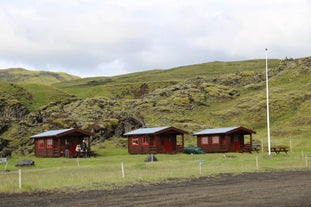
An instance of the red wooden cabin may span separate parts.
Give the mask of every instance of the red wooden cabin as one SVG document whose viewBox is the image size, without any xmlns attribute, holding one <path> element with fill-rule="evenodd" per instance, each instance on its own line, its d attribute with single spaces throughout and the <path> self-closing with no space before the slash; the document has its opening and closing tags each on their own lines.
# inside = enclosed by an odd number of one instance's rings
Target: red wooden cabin
<svg viewBox="0 0 311 207">
<path fill-rule="evenodd" d="M 36 157 L 65 157 L 65 143 L 68 142 L 70 147 L 70 154 L 69 152 L 70 157 L 75 156 L 76 152 L 75 150 L 77 145 L 82 143 L 83 140 L 87 140 L 87 147 L 88 147 L 87 151 L 91 153 L 90 142 L 90 138 L 91 134 L 90 132 L 75 128 L 68 129 L 64 129 L 47 131 L 30 137 L 34 139 L 34 148 Z"/>
<path fill-rule="evenodd" d="M 197 136 L 197 146 L 202 148 L 203 151 L 207 153 L 210 152 L 251 152 L 252 147 L 252 134 L 255 134 L 256 132 L 252 130 L 239 126 L 238 127 L 216 128 L 211 129 L 207 129 L 194 133 L 194 136 Z M 246 143 L 245 139 L 247 136 L 250 140 Z"/>
<path fill-rule="evenodd" d="M 143 128 L 137 129 L 126 133 L 123 135 L 128 137 L 128 152 L 131 154 L 146 154 L 167 153 L 172 153 L 183 152 L 184 146 L 184 134 L 187 134 L 188 132 L 173 127 L 165 126 L 166 127 Z"/>
</svg>

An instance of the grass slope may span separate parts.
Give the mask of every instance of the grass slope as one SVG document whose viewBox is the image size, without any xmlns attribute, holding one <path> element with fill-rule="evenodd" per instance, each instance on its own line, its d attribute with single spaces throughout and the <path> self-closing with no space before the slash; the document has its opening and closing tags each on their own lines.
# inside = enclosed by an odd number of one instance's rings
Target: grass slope
<svg viewBox="0 0 311 207">
<path fill-rule="evenodd" d="M 0 80 L 2 81 L 16 83 L 35 83 L 45 85 L 50 85 L 54 83 L 71 80 L 79 79 L 81 77 L 70 75 L 66 73 L 59 72 L 59 73 L 54 72 L 42 71 L 32 71 L 21 68 L 12 68 L 10 69 L 4 69 L 0 70 Z"/>
<path fill-rule="evenodd" d="M 24 83 L 25 84 L 20 84 L 18 85 L 22 87 L 32 95 L 33 102 L 29 105 L 29 109 L 32 111 L 37 110 L 41 107 L 49 104 L 52 102 L 57 102 L 59 101 L 66 102 L 66 101 L 74 98 L 74 96 L 55 88 L 47 85 L 36 84 Z"/>
<path fill-rule="evenodd" d="M 148 83 L 150 91 L 151 91 L 157 88 L 163 88 L 181 81 L 201 76 L 205 76 L 211 78 L 226 74 L 246 71 L 259 72 L 264 71 L 265 67 L 265 60 L 246 60 L 248 61 L 228 62 L 212 62 L 174 68 L 166 70 L 152 70 L 111 77 L 101 77 L 87 78 L 57 83 L 54 84 L 54 86 L 67 92 L 78 96 L 82 98 L 101 96 L 107 96 L 113 98 L 133 98 L 134 95 L 133 91 L 137 91 L 143 83 Z M 271 69 L 279 66 L 280 60 L 272 59 L 269 62 Z"/>
<path fill-rule="evenodd" d="M 6 102 L 6 104 L 7 104 L 15 102 L 19 102 L 26 106 L 30 106 L 31 105 L 33 100 L 32 98 L 32 94 L 30 93 L 26 90 L 24 88 L 12 83 L 9 83 L 0 81 L 0 89 L 1 87 L 0 100 L 2 100 Z"/>
</svg>

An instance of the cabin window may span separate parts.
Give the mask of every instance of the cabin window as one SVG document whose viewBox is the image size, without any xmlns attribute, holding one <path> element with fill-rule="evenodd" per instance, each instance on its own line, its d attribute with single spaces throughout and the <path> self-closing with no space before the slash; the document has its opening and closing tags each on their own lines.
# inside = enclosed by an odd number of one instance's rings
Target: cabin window
<svg viewBox="0 0 311 207">
<path fill-rule="evenodd" d="M 39 139 L 38 142 L 38 149 L 44 149 L 44 140 L 43 139 Z"/>
<path fill-rule="evenodd" d="M 47 139 L 47 148 L 53 148 L 53 139 Z"/>
<path fill-rule="evenodd" d="M 132 146 L 136 146 L 139 145 L 139 141 L 138 137 L 133 137 L 132 140 Z"/>
<path fill-rule="evenodd" d="M 212 144 L 219 144 L 219 136 L 213 136 L 212 139 Z"/>
<path fill-rule="evenodd" d="M 149 143 L 148 142 L 148 138 L 145 136 L 143 136 L 142 139 L 142 145 L 148 145 Z"/>
<path fill-rule="evenodd" d="M 208 145 L 208 137 L 202 137 L 201 140 L 201 144 L 204 145 Z"/>
</svg>

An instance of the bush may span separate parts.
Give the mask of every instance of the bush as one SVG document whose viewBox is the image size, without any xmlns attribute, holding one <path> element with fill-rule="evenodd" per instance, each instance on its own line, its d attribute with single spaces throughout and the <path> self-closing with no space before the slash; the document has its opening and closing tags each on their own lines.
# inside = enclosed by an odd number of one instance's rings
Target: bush
<svg viewBox="0 0 311 207">
<path fill-rule="evenodd" d="M 205 152 L 199 147 L 191 146 L 186 147 L 184 149 L 184 153 L 187 154 L 204 154 Z"/>
</svg>

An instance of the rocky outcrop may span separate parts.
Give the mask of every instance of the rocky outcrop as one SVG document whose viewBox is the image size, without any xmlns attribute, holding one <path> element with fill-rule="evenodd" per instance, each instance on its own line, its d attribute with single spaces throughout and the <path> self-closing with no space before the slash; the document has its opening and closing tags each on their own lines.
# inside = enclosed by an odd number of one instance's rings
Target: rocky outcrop
<svg viewBox="0 0 311 207">
<path fill-rule="evenodd" d="M 10 156 L 12 152 L 9 148 L 9 140 L 7 140 L 3 138 L 0 137 L 0 158 L 2 157 L 6 157 Z"/>
<path fill-rule="evenodd" d="M 53 129 L 77 127 L 94 132 L 95 133 L 94 140 L 103 140 L 115 136 L 121 137 L 126 132 L 132 129 L 142 127 L 144 124 L 144 118 L 136 112 L 135 113 L 131 113 L 124 110 L 119 102 L 111 99 L 100 97 L 102 98 L 95 98 L 75 101 L 66 104 L 60 103 L 54 103 L 47 107 L 44 107 L 40 110 L 29 114 L 28 121 L 35 129 L 35 131 L 39 131 L 43 128 L 46 130 Z"/>
<path fill-rule="evenodd" d="M 26 106 L 17 100 L 10 100 L 0 99 L 0 115 L 1 119 L 5 120 L 16 119 L 21 119 L 26 116 L 29 112 L 29 111 Z"/>
</svg>

